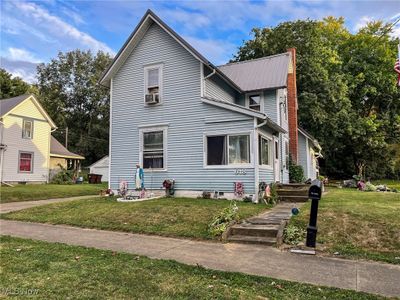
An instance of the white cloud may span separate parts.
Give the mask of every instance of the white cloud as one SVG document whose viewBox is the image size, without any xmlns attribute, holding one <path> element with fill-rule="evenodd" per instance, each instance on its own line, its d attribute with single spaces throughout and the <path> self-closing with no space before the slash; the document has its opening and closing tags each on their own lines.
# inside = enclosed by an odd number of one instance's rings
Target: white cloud
<svg viewBox="0 0 400 300">
<path fill-rule="evenodd" d="M 1 57 L 1 68 L 5 69 L 13 75 L 13 77 L 19 77 L 29 83 L 32 83 L 36 82 L 36 70 L 37 64 L 32 62 L 24 61 L 19 60 L 19 61 L 14 60 L 10 60 L 10 59 L 5 57 Z"/>
<path fill-rule="evenodd" d="M 8 51 L 7 55 L 10 60 L 15 61 L 25 61 L 34 63 L 38 63 L 41 61 L 40 60 L 36 58 L 33 54 L 28 51 L 27 50 L 18 48 L 11 47 L 7 49 L 9 50 Z"/>
<path fill-rule="evenodd" d="M 75 27 L 65 22 L 58 17 L 51 14 L 46 10 L 33 3 L 15 2 L 14 4 L 18 10 L 24 13 L 28 17 L 33 19 L 52 34 L 57 36 L 60 38 L 65 38 L 67 37 L 77 42 L 82 45 L 95 51 L 101 50 L 106 51 L 113 54 L 115 52 L 105 44 L 97 40 L 88 34 L 84 32 L 80 31 Z"/>
<path fill-rule="evenodd" d="M 362 28 L 366 26 L 367 24 L 368 23 L 373 21 L 375 20 L 371 17 L 367 16 L 362 16 L 364 17 L 361 17 L 355 25 L 353 29 L 357 32 L 358 31 Z"/>
<path fill-rule="evenodd" d="M 206 58 L 216 65 L 220 65 L 228 62 L 231 57 L 232 59 L 232 53 L 236 52 L 236 45 L 225 41 L 209 39 L 202 39 L 186 36 L 182 37 Z"/>
</svg>

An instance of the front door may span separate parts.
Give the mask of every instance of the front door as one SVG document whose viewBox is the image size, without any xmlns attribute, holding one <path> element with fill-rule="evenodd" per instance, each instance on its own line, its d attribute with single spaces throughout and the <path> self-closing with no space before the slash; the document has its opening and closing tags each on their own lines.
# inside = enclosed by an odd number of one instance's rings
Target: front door
<svg viewBox="0 0 400 300">
<path fill-rule="evenodd" d="M 275 182 L 279 182 L 280 180 L 280 154 L 279 139 L 276 137 L 274 137 L 274 178 Z"/>
</svg>

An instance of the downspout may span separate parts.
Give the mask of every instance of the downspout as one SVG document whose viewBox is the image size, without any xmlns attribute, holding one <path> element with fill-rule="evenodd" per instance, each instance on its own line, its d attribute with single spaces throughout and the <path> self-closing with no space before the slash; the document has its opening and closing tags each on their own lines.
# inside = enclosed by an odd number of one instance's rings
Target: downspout
<svg viewBox="0 0 400 300">
<path fill-rule="evenodd" d="M 255 177 L 255 182 L 254 189 L 255 187 L 254 201 L 255 203 L 259 203 L 259 198 L 258 200 L 259 193 L 258 188 L 259 190 L 259 165 L 258 160 L 259 162 L 258 155 L 259 155 L 258 151 L 258 132 L 257 127 L 258 129 L 259 125 L 257 125 L 257 119 L 255 116 L 254 121 L 253 140 L 254 166 L 254 170 L 255 174 L 254 179 Z M 267 120 L 263 121 L 266 122 L 266 121 Z"/>
<path fill-rule="evenodd" d="M 216 69 L 213 69 L 212 73 L 211 73 L 208 75 L 204 77 L 204 81 L 205 80 L 216 74 Z"/>
</svg>

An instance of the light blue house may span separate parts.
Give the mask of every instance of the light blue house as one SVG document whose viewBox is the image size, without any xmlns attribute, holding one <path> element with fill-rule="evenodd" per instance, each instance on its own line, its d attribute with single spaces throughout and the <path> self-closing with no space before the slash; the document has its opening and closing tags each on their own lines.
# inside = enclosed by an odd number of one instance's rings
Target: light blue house
<svg viewBox="0 0 400 300">
<path fill-rule="evenodd" d="M 228 198 L 234 197 L 234 182 L 243 183 L 245 194 L 257 196 L 259 182 L 288 182 L 289 132 L 288 93 L 287 88 L 288 74 L 294 73 L 295 63 L 290 52 L 265 58 L 219 66 L 214 66 L 153 13 L 149 10 L 137 26 L 102 77 L 101 84 L 110 87 L 110 112 L 109 187 L 116 191 L 121 181 L 126 180 L 134 186 L 135 165 L 139 163 L 145 170 L 145 185 L 147 189 L 160 190 L 164 179 L 175 179 L 176 195 L 198 196 L 204 191 L 218 192 Z"/>
</svg>

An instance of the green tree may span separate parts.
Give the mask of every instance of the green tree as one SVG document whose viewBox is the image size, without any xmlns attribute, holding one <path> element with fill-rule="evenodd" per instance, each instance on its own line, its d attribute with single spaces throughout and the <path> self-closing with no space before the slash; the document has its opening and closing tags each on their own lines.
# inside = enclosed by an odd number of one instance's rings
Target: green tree
<svg viewBox="0 0 400 300">
<path fill-rule="evenodd" d="M 16 77 L 12 78 L 12 74 L 8 73 L 5 69 L 0 68 L 0 99 L 4 99 L 14 97 L 25 94 L 30 92 L 30 85 L 21 79 L 22 78 Z"/>
<path fill-rule="evenodd" d="M 98 83 L 102 73 L 111 62 L 111 57 L 106 53 L 100 51 L 95 55 L 90 51 L 75 50 L 65 53 L 60 52 L 57 57 L 46 64 L 40 64 L 37 70 L 39 97 L 45 108 L 54 120 L 59 129 L 53 134 L 63 142 L 68 126 L 68 148 L 85 156 L 85 164 L 87 165 L 108 154 L 109 105 L 109 92 L 107 88 L 102 87 Z"/>
<path fill-rule="evenodd" d="M 297 69 L 299 116 L 300 124 L 318 138 L 322 145 L 325 159 L 322 164 L 323 172 L 331 176 L 339 177 L 350 176 L 355 172 L 364 174 L 366 169 L 370 175 L 384 176 L 391 172 L 387 170 L 382 173 L 382 164 L 389 165 L 393 159 L 388 145 L 398 142 L 399 137 L 398 126 L 400 98 L 399 93 L 395 86 L 395 77 L 392 70 L 395 56 L 395 41 L 390 39 L 388 32 L 378 40 L 378 36 L 385 32 L 387 25 L 378 22 L 369 24 L 356 34 L 351 34 L 344 25 L 344 19 L 329 17 L 320 21 L 308 20 L 300 20 L 292 22 L 284 22 L 273 28 L 253 28 L 253 38 L 242 45 L 233 60 L 239 61 L 281 53 L 292 47 L 297 48 Z"/>
</svg>

